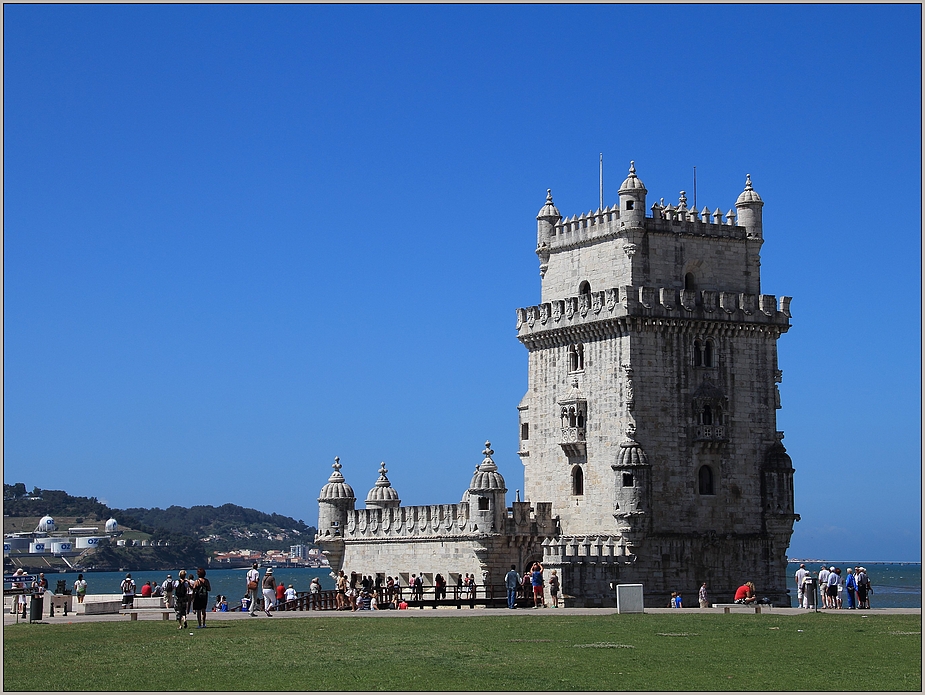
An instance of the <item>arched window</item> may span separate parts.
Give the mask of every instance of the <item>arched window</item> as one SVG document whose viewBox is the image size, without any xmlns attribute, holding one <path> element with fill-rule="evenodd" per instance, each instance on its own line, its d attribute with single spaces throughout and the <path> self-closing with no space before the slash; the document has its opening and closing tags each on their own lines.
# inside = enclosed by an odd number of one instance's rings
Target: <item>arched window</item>
<svg viewBox="0 0 925 695">
<path fill-rule="evenodd" d="M 703 366 L 703 354 L 701 342 L 699 340 L 695 340 L 693 346 L 693 366 L 698 367 Z"/>
<path fill-rule="evenodd" d="M 708 367 L 714 367 L 714 348 L 712 340 L 706 340 L 703 351 L 703 366 Z"/>
<path fill-rule="evenodd" d="M 575 466 L 572 471 L 572 495 L 579 496 L 583 495 L 583 490 L 584 486 L 583 481 L 583 472 L 580 466 Z"/>
<path fill-rule="evenodd" d="M 579 286 L 579 294 L 584 295 L 591 295 L 591 287 L 589 281 L 582 281 Z"/>
<path fill-rule="evenodd" d="M 693 273 L 687 273 L 684 277 L 684 289 L 689 291 L 697 289 Z"/>
<path fill-rule="evenodd" d="M 701 425 L 713 425 L 713 413 L 710 405 L 704 405 L 703 409 L 701 412 Z"/>
<path fill-rule="evenodd" d="M 583 345 L 579 344 L 573 344 L 569 346 L 568 360 L 569 364 L 569 371 L 572 372 L 582 371 L 584 368 L 583 349 Z"/>
<path fill-rule="evenodd" d="M 708 466 L 704 465 L 700 469 L 698 473 L 698 489 L 700 495 L 715 495 L 713 470 Z"/>
</svg>

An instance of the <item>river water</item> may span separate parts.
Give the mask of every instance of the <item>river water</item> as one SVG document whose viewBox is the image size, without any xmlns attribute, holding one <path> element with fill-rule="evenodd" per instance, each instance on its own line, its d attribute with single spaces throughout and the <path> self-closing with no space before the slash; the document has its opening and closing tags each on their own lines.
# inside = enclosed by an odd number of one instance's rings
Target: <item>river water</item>
<svg viewBox="0 0 925 695">
<path fill-rule="evenodd" d="M 870 604 L 874 608 L 922 608 L 922 563 L 860 563 L 867 569 L 874 589 Z M 228 596 L 229 605 L 237 605 L 245 592 L 245 583 L 246 568 L 210 570 L 206 574 L 211 583 L 210 606 L 217 594 Z M 292 585 L 296 591 L 308 591 L 311 579 L 318 576 L 323 589 L 334 589 L 334 581 L 327 568 L 276 568 L 273 573 L 277 581 Z M 89 593 L 118 594 L 125 572 L 85 572 Z M 145 581 L 163 582 L 168 572 L 131 572 L 138 591 Z M 72 588 L 78 573 L 64 573 L 46 574 L 50 589 L 55 590 L 58 580 L 65 580 L 67 588 Z M 791 591 L 791 597 L 795 596 L 795 584 L 793 577 L 800 563 L 789 563 L 788 568 L 788 587 Z M 815 573 L 823 565 L 822 561 L 806 562 L 808 569 Z M 826 566 L 839 566 L 845 571 L 849 565 L 843 562 L 825 561 Z M 176 580 L 179 569 L 168 573 Z"/>
</svg>

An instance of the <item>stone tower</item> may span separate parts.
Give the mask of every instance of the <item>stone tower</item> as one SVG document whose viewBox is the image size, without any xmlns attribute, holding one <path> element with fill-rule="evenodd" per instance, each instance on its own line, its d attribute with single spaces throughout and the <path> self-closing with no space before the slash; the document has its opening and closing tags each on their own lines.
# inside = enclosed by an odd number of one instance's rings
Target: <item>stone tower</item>
<svg viewBox="0 0 925 695">
<path fill-rule="evenodd" d="M 689 209 L 683 190 L 676 206 L 656 203 L 646 210 L 647 191 L 632 164 L 619 190 L 619 205 L 562 220 L 549 192 L 537 219 L 537 254 L 540 260 L 541 302 L 517 311 L 518 338 L 529 351 L 528 390 L 520 405 L 520 449 L 527 499 L 552 503 L 560 534 L 543 542 L 544 565 L 559 569 L 565 592 L 592 606 L 612 600 L 611 581 L 644 583 L 647 606 L 665 605 L 672 590 L 690 596 L 706 580 L 715 601 L 730 600 L 736 587 L 749 579 L 776 604 L 787 604 L 786 553 L 796 516 L 793 507 L 793 468 L 775 425 L 781 375 L 777 362 L 777 338 L 789 329 L 790 298 L 760 294 L 760 251 L 763 243 L 762 202 L 747 175 L 745 189 L 729 212 Z"/>
</svg>

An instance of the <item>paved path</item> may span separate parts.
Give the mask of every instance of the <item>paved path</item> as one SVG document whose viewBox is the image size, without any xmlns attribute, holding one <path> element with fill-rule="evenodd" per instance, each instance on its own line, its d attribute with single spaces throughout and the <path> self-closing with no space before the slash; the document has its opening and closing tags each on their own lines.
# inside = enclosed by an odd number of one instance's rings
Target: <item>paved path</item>
<svg viewBox="0 0 925 695">
<path fill-rule="evenodd" d="M 459 610 L 454 608 L 424 609 L 366 611 L 359 613 L 348 611 L 292 611 L 274 612 L 271 619 L 261 613 L 258 617 L 250 617 L 248 613 L 232 612 L 227 613 L 209 612 L 206 622 L 234 620 L 262 620 L 358 617 L 369 619 L 396 617 L 404 619 L 421 618 L 458 618 L 520 615 L 525 617 L 536 615 L 593 615 L 602 616 L 616 614 L 616 608 L 606 608 L 518 609 L 511 611 L 506 609 L 466 608 Z M 66 616 L 56 610 L 55 617 L 49 618 L 46 613 L 41 620 L 42 624 L 65 624 L 69 623 L 129 621 L 129 616 L 115 614 L 93 615 L 77 615 L 71 612 Z M 866 616 L 889 615 L 921 615 L 921 608 L 905 608 L 877 609 L 865 610 L 819 610 L 820 614 L 845 616 L 849 619 Z M 711 614 L 723 617 L 722 608 L 698 609 L 645 608 L 645 614 Z M 763 615 L 792 616 L 813 612 L 797 608 L 772 608 L 768 610 L 763 607 Z M 152 620 L 163 621 L 159 611 L 148 615 L 139 615 L 138 620 Z M 731 608 L 733 613 L 754 614 L 753 609 L 743 606 Z M 4 612 L 4 626 L 15 624 L 17 617 Z M 187 617 L 192 629 L 196 625 L 195 613 Z M 19 622 L 29 623 L 20 616 Z"/>
</svg>

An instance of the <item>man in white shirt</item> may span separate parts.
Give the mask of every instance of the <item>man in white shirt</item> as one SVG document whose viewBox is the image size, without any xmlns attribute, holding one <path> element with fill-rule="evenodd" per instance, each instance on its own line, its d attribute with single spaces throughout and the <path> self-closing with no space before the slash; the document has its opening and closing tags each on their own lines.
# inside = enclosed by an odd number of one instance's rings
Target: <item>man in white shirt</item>
<svg viewBox="0 0 925 695">
<path fill-rule="evenodd" d="M 246 577 L 247 585 L 247 595 L 250 599 L 249 604 L 250 612 L 250 616 L 257 617 L 256 611 L 258 596 L 262 597 L 260 586 L 260 574 L 258 568 L 258 563 L 255 562 L 247 573 Z"/>
<path fill-rule="evenodd" d="M 826 608 L 828 607 L 827 590 L 829 570 L 823 565 L 818 574 L 818 582 L 819 590 L 822 596 L 821 607 Z"/>
<path fill-rule="evenodd" d="M 801 563 L 795 574 L 795 578 L 797 587 L 797 591 L 798 605 L 802 607 L 807 607 L 804 595 L 804 582 L 806 577 L 809 573 L 805 567 L 805 563 Z"/>
<path fill-rule="evenodd" d="M 837 587 L 838 583 L 838 576 L 835 570 L 835 566 L 829 568 L 829 573 L 827 577 L 826 606 L 833 609 L 836 608 Z"/>
</svg>

